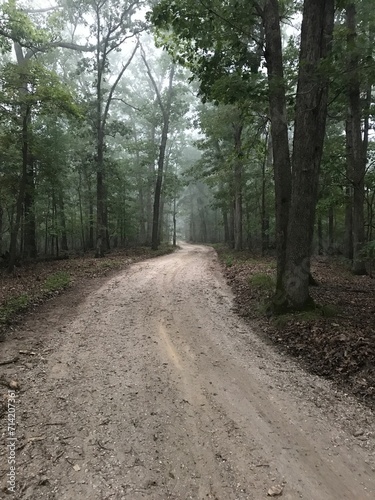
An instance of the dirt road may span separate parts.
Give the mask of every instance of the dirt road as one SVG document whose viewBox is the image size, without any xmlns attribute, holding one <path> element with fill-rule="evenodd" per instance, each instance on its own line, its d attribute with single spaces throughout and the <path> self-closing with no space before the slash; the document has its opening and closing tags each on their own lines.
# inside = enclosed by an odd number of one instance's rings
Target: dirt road
<svg viewBox="0 0 375 500">
<path fill-rule="evenodd" d="M 335 389 L 330 383 L 305 373 L 293 362 L 278 353 L 239 319 L 232 310 L 232 296 L 222 276 L 213 250 L 205 247 L 186 245 L 174 254 L 137 264 L 82 296 L 74 290 L 46 305 L 3 345 L 2 359 L 25 350 L 17 364 L 1 367 L 7 378 L 18 378 L 22 388 L 17 398 L 17 499 L 95 500 L 104 499 L 215 499 L 220 500 L 265 499 L 270 488 L 279 486 L 283 499 L 328 500 L 362 500 L 375 498 L 374 417 L 371 412 Z M 2 498 L 12 498 L 6 492 L 6 456 L 2 450 Z"/>
</svg>

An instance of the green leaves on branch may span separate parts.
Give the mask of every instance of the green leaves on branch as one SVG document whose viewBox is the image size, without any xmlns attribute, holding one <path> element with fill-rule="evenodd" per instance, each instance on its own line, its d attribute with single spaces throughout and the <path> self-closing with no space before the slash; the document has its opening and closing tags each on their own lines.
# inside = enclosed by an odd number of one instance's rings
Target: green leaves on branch
<svg viewBox="0 0 375 500">
<path fill-rule="evenodd" d="M 241 101 L 245 95 L 258 98 L 259 82 L 263 79 L 259 72 L 263 47 L 263 38 L 261 25 L 256 10 L 256 2 L 237 1 L 234 6 L 232 2 L 220 2 L 216 0 L 206 0 L 202 1 L 184 0 L 177 2 L 170 0 L 161 0 L 147 16 L 156 27 L 158 44 L 164 47 L 176 61 L 188 67 L 200 84 L 200 94 L 204 100 L 213 100 L 218 102 L 231 103 Z"/>
<path fill-rule="evenodd" d="M 21 66 L 13 63 L 8 63 L 3 67 L 0 78 L 0 99 L 3 109 L 8 109 L 10 107 L 26 105 L 42 113 L 48 114 L 52 112 L 59 112 L 79 118 L 81 115 L 80 111 L 69 88 L 62 83 L 58 75 L 54 72 L 49 70 L 36 60 L 29 60 Z"/>
<path fill-rule="evenodd" d="M 10 51 L 12 42 L 18 42 L 22 47 L 35 48 L 46 45 L 48 39 L 47 32 L 45 29 L 37 28 L 36 27 L 26 12 L 16 6 L 16 0 L 10 0 L 0 6 L 0 52 Z"/>
</svg>

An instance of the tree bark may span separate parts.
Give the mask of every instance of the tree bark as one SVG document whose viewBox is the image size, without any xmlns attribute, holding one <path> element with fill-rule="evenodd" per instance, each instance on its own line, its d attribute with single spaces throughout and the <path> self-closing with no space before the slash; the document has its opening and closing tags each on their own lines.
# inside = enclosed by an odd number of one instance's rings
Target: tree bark
<svg viewBox="0 0 375 500">
<path fill-rule="evenodd" d="M 0 203 L 0 255 L 4 254 L 3 253 L 3 217 L 4 213 L 2 205 Z"/>
<path fill-rule="evenodd" d="M 148 75 L 156 93 L 157 98 L 163 117 L 163 125 L 159 150 L 157 174 L 155 189 L 153 209 L 152 234 L 151 241 L 151 246 L 152 250 L 157 250 L 158 246 L 160 225 L 160 202 L 163 178 L 165 155 L 168 137 L 170 117 L 172 101 L 173 87 L 173 82 L 175 71 L 175 64 L 172 64 L 170 71 L 168 88 L 167 93 L 167 101 L 165 105 L 163 104 L 158 87 L 153 77 L 145 56 L 142 51 L 142 56 Z"/>
<path fill-rule="evenodd" d="M 271 169 L 273 164 L 272 143 L 272 139 L 269 131 L 267 135 L 266 146 L 266 153 L 264 159 L 262 163 L 262 179 L 261 212 L 261 252 L 263 256 L 269 247 L 269 217 L 267 208 L 266 197 L 266 190 L 267 186 L 266 175 L 266 170 Z"/>
<path fill-rule="evenodd" d="M 229 244 L 230 237 L 229 236 L 229 231 L 228 214 L 226 208 L 222 208 L 222 212 L 224 231 L 224 243 Z"/>
<path fill-rule="evenodd" d="M 60 189 L 58 198 L 59 206 L 59 210 L 61 229 L 61 249 L 64 253 L 68 251 L 68 243 L 67 236 L 66 223 L 65 210 L 64 203 L 63 194 Z M 82 215 L 82 210 L 81 201 L 80 199 L 80 209 Z"/>
<path fill-rule="evenodd" d="M 334 16 L 334 0 L 305 0 L 303 14 L 296 106 L 295 127 L 293 147 L 293 165 L 292 192 L 288 226 L 286 254 L 286 264 L 283 280 L 287 308 L 302 309 L 311 305 L 312 301 L 309 294 L 310 259 L 312 245 L 320 168 L 325 132 L 328 95 L 328 75 L 323 74 L 321 64 L 329 53 L 331 46 Z"/>
<path fill-rule="evenodd" d="M 353 258 L 353 200 L 352 189 L 350 185 L 345 188 L 345 193 L 346 197 L 345 202 L 345 224 L 344 247 L 344 255 L 347 259 L 352 260 Z"/>
<path fill-rule="evenodd" d="M 20 178 L 19 189 L 16 207 L 16 214 L 14 223 L 12 227 L 10 241 L 9 256 L 8 271 L 13 272 L 17 257 L 17 240 L 22 218 L 23 206 L 26 185 L 26 181 L 29 153 L 29 146 L 28 127 L 29 121 L 30 107 L 26 106 L 22 119 L 22 169 Z"/>
<path fill-rule="evenodd" d="M 318 218 L 317 230 L 318 236 L 318 255 L 323 255 L 324 251 L 323 242 L 323 234 L 322 219 L 320 215 Z"/>
<path fill-rule="evenodd" d="M 291 191 L 291 165 L 289 147 L 287 114 L 285 90 L 280 22 L 279 5 L 278 0 L 266 0 L 264 10 L 263 20 L 264 24 L 266 45 L 265 56 L 267 67 L 269 90 L 269 108 L 271 123 L 271 130 L 275 187 L 276 240 L 277 260 L 277 276 L 275 301 L 277 302 L 278 296 L 282 296 L 283 286 L 282 278 L 285 272 L 286 256 L 287 232 Z"/>
<path fill-rule="evenodd" d="M 334 253 L 334 211 L 332 206 L 330 206 L 328 212 L 328 253 L 331 255 L 335 254 Z"/>
<path fill-rule="evenodd" d="M 233 173 L 234 181 L 233 179 L 234 189 L 234 246 L 235 250 L 242 250 L 243 246 L 243 232 L 242 209 L 242 187 L 243 165 L 243 157 L 241 136 L 243 128 L 242 124 L 233 124 L 234 134 L 235 157 Z"/>
<path fill-rule="evenodd" d="M 366 274 L 366 267 L 361 253 L 365 240 L 364 213 L 364 205 L 365 199 L 364 182 L 366 162 L 366 154 L 364 141 L 362 139 L 362 132 L 361 93 L 359 74 L 359 54 L 356 40 L 357 36 L 356 9 L 355 3 L 353 2 L 346 6 L 346 23 L 348 31 L 347 39 L 348 53 L 348 62 L 347 67 L 349 76 L 347 94 L 348 92 L 347 140 L 348 168 L 353 188 L 353 218 L 352 223 L 353 245 L 353 257 L 352 270 L 354 274 L 361 275 Z"/>
<path fill-rule="evenodd" d="M 35 206 L 35 191 L 34 168 L 33 161 L 30 152 L 28 152 L 27 164 L 25 180 L 24 210 L 24 238 L 23 257 L 26 259 L 33 259 L 37 256 L 36 233 Z M 27 134 L 29 137 L 29 131 L 28 133 L 30 123 L 28 123 L 27 129 Z"/>
</svg>

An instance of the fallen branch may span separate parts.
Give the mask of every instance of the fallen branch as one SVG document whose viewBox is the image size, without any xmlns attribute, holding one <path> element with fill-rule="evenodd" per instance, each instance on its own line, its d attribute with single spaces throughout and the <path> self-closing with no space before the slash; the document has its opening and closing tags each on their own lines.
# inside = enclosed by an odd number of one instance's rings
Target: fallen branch
<svg viewBox="0 0 375 500">
<path fill-rule="evenodd" d="M 15 356 L 14 358 L 8 360 L 2 361 L 0 361 L 0 366 L 1 366 L 14 363 L 18 361 L 19 360 L 19 356 Z"/>
</svg>

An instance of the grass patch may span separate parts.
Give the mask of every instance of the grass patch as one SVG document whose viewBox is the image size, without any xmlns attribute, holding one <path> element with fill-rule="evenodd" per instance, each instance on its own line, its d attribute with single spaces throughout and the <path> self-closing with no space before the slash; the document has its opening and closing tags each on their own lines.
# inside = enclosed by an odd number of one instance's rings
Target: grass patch
<svg viewBox="0 0 375 500">
<path fill-rule="evenodd" d="M 234 261 L 233 257 L 229 255 L 224 258 L 224 262 L 227 267 L 232 267 L 234 262 Z"/>
<path fill-rule="evenodd" d="M 26 309 L 30 302 L 30 297 L 26 294 L 21 294 L 21 295 L 8 299 L 0 308 L 0 325 L 8 324 L 14 315 Z"/>
<path fill-rule="evenodd" d="M 278 316 L 274 317 L 273 324 L 277 329 L 281 329 L 287 326 L 290 321 L 303 323 L 311 321 L 315 321 L 324 318 L 332 318 L 337 317 L 340 313 L 340 309 L 333 305 L 328 304 L 321 306 L 317 306 L 313 309 L 297 312 L 283 314 Z"/>
<path fill-rule="evenodd" d="M 46 280 L 43 286 L 44 290 L 48 292 L 52 292 L 60 290 L 66 288 L 70 283 L 70 277 L 68 273 L 64 271 L 60 271 L 49 276 Z"/>
<path fill-rule="evenodd" d="M 107 270 L 119 268 L 120 267 L 122 263 L 120 260 L 116 259 L 106 259 L 104 260 L 99 260 L 98 263 L 98 267 L 101 269 Z"/>
<path fill-rule="evenodd" d="M 275 283 L 275 278 L 267 274 L 263 273 L 258 273 L 249 277 L 249 284 L 253 286 L 261 289 L 267 291 L 272 291 L 275 289 L 276 281 Z"/>
</svg>

